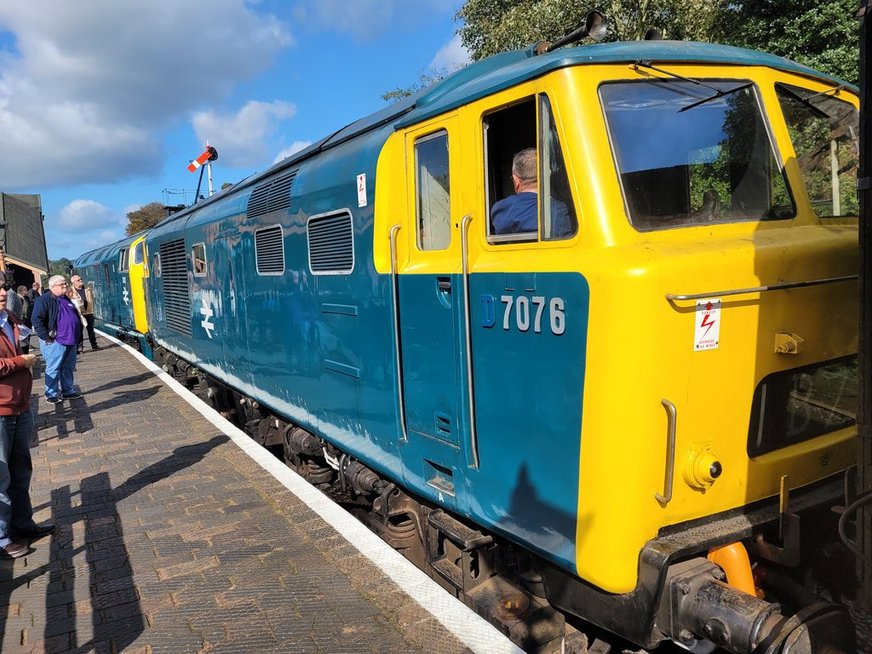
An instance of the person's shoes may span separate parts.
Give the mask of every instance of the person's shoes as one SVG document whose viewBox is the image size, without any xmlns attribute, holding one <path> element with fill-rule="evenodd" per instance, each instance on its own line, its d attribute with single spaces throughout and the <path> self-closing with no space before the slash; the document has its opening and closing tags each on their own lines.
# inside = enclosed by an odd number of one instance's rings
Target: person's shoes
<svg viewBox="0 0 872 654">
<path fill-rule="evenodd" d="M 54 532 L 56 527 L 52 522 L 44 525 L 35 524 L 32 528 L 15 531 L 15 536 L 33 539 L 39 539 Z"/>
<path fill-rule="evenodd" d="M 82 347 L 78 347 L 77 350 L 77 354 L 82 354 L 84 352 L 84 348 Z"/>
<path fill-rule="evenodd" d="M 97 345 L 94 345 L 90 348 L 93 350 L 100 350 L 102 349 L 101 346 Z"/>
<path fill-rule="evenodd" d="M 78 399 L 82 397 L 82 393 L 78 392 L 72 392 L 74 393 L 65 394 L 61 397 L 64 399 Z"/>
<path fill-rule="evenodd" d="M 60 397 L 46 397 L 46 402 L 53 404 L 58 404 L 63 402 L 63 399 Z"/>
<path fill-rule="evenodd" d="M 14 559 L 22 557 L 33 551 L 33 550 L 29 545 L 13 542 L 5 547 L 0 548 L 0 558 Z"/>
</svg>

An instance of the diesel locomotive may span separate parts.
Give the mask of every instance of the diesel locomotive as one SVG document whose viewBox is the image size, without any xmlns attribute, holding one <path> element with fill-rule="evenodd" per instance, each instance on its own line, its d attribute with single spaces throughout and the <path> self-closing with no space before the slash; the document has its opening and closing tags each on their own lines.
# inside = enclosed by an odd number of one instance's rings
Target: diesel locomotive
<svg viewBox="0 0 872 654">
<path fill-rule="evenodd" d="M 483 59 L 409 98 L 347 126 L 257 175 L 165 219 L 149 232 L 83 255 L 74 265 L 102 299 L 96 314 L 106 329 L 152 351 L 155 359 L 313 483 L 346 505 L 375 531 L 530 651 L 608 651 L 583 633 L 588 624 L 650 650 L 670 640 L 694 652 L 855 652 L 854 628 L 841 606 L 813 601 L 804 582 L 812 569 L 847 559 L 832 541 L 855 455 L 857 384 L 857 223 L 858 101 L 855 88 L 831 76 L 765 53 L 709 44 L 646 40 L 557 48 L 540 45 Z M 492 204 L 513 194 L 511 158 L 528 147 L 537 151 L 537 227 L 501 234 L 489 220 Z"/>
</svg>

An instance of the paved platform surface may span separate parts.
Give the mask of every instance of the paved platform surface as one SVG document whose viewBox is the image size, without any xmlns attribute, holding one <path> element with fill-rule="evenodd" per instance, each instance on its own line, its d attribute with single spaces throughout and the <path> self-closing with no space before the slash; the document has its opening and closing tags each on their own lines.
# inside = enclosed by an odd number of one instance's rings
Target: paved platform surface
<svg viewBox="0 0 872 654">
<path fill-rule="evenodd" d="M 238 446 L 123 349 L 101 338 L 102 351 L 88 351 L 79 358 L 76 380 L 85 397 L 54 406 L 39 400 L 31 494 L 38 521 L 53 520 L 59 525 L 53 536 L 34 542 L 35 552 L 20 560 L 0 560 L 0 629 L 3 652 L 302 652 L 462 652 L 471 650 L 445 627 L 299 499 L 240 450 Z M 39 373 L 33 393 L 42 391 Z"/>
</svg>

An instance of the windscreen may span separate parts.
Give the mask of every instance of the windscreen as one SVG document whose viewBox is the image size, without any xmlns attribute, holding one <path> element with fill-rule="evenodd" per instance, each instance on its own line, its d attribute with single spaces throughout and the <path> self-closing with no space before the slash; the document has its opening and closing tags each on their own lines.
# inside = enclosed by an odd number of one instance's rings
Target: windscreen
<svg viewBox="0 0 872 654">
<path fill-rule="evenodd" d="M 825 218 L 858 215 L 859 209 L 856 184 L 859 161 L 859 114 L 856 108 L 849 103 L 832 97 L 838 90 L 818 92 L 787 84 L 777 84 L 776 89 L 811 204 L 818 216 Z"/>
<path fill-rule="evenodd" d="M 745 80 L 706 80 L 703 85 L 690 80 L 647 81 L 604 84 L 599 89 L 629 218 L 636 229 L 647 230 L 702 224 L 791 218 L 796 213 L 782 169 L 777 160 L 753 84 Z"/>
</svg>

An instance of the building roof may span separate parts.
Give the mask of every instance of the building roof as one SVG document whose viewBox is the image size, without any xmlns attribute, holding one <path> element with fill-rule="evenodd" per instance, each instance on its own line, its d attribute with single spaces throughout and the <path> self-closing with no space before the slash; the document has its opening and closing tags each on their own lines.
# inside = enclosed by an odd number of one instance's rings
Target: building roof
<svg viewBox="0 0 872 654">
<path fill-rule="evenodd" d="M 0 193 L 0 244 L 7 259 L 11 262 L 44 273 L 48 271 L 48 263 L 40 195 L 17 195 Z"/>
</svg>

